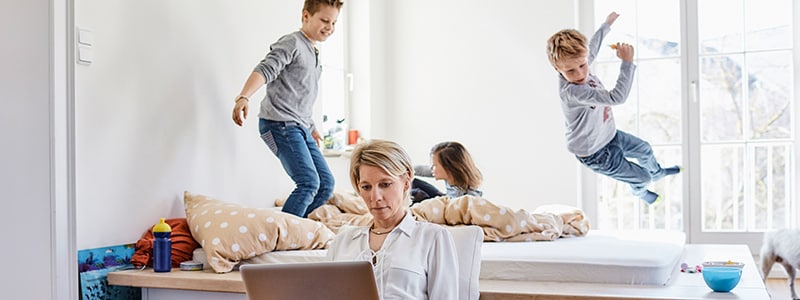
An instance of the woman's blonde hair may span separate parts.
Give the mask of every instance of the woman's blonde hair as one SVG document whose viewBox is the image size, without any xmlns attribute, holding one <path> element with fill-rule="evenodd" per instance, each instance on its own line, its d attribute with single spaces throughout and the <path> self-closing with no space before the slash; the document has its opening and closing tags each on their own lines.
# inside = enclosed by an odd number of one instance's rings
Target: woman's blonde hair
<svg viewBox="0 0 800 300">
<path fill-rule="evenodd" d="M 588 53 L 586 36 L 574 29 L 565 29 L 556 33 L 549 38 L 547 42 L 547 53 L 549 61 L 553 67 L 558 68 L 559 63 L 567 59 L 571 59 L 587 55 Z"/>
<path fill-rule="evenodd" d="M 479 188 L 482 181 L 482 174 L 475 164 L 470 154 L 463 145 L 457 142 L 443 142 L 434 146 L 431 150 L 431 156 L 435 155 L 441 165 L 450 176 L 452 182 L 448 182 L 450 185 L 459 187 L 465 190 L 475 189 Z"/>
<path fill-rule="evenodd" d="M 358 145 L 352 152 L 350 167 L 350 177 L 351 183 L 356 191 L 359 191 L 360 171 L 360 166 L 371 166 L 380 168 L 389 175 L 400 177 L 405 174 L 408 175 L 409 185 L 414 175 L 413 166 L 410 158 L 404 149 L 394 142 L 374 139 Z M 410 195 L 407 191 L 404 197 L 410 205 Z M 406 190 L 410 191 L 410 187 Z"/>
</svg>

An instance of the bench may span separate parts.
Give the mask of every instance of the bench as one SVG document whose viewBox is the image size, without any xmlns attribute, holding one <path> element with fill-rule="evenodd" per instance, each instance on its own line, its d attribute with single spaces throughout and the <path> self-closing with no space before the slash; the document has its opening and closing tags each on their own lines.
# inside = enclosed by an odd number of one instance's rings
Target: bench
<svg viewBox="0 0 800 300">
<path fill-rule="evenodd" d="M 677 270 L 667 286 L 605 284 L 566 282 L 539 282 L 492 280 L 480 280 L 480 300 L 507 299 L 608 299 L 612 298 L 643 299 L 770 299 L 749 249 L 747 245 L 687 244 L 683 260 L 691 265 L 713 260 L 731 260 L 745 263 L 741 281 L 731 293 L 714 293 L 704 284 L 701 273 L 682 273 Z M 127 270 L 108 273 L 108 284 L 139 287 L 143 288 L 142 300 L 177 299 L 211 299 L 246 300 L 244 285 L 238 271 L 222 274 L 217 274 L 210 270 L 198 271 L 181 271 L 177 268 L 168 273 L 154 273 L 151 268 L 144 270 Z"/>
</svg>

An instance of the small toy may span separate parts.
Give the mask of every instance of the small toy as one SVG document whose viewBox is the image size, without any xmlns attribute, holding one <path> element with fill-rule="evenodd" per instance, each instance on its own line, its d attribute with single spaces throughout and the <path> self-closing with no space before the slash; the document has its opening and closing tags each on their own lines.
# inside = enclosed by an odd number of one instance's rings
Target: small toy
<svg viewBox="0 0 800 300">
<path fill-rule="evenodd" d="M 685 262 L 680 265 L 680 270 L 681 272 L 694 273 L 698 273 L 702 272 L 703 266 L 701 265 L 696 265 L 692 268 L 689 268 L 689 265 Z"/>
</svg>

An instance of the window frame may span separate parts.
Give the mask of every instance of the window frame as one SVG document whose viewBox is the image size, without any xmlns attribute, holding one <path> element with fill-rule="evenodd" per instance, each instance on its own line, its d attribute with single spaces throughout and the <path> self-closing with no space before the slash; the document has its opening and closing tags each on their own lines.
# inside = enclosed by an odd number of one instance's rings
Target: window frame
<svg viewBox="0 0 800 300">
<path fill-rule="evenodd" d="M 681 131 L 682 157 L 683 173 L 683 229 L 687 237 L 687 243 L 747 244 L 753 253 L 757 253 L 762 245 L 763 232 L 702 232 L 702 212 L 701 201 L 692 200 L 702 198 L 700 182 L 701 170 L 701 135 L 699 91 L 700 62 L 698 24 L 698 0 L 679 0 L 681 20 L 681 68 L 682 126 Z M 800 183 L 800 175 L 795 171 L 800 170 L 800 161 L 797 157 L 800 151 L 800 109 L 800 37 L 793 40 L 794 104 L 792 127 L 795 134 L 793 142 L 795 157 L 788 167 L 794 175 L 793 182 L 788 185 L 792 196 L 791 207 L 794 213 L 790 220 L 791 228 L 797 228 L 800 209 L 797 188 Z M 597 185 L 599 176 L 586 168 L 579 165 L 580 170 L 579 183 L 582 207 L 590 220 L 597 220 L 599 192 Z M 594 32 L 599 23 L 604 20 L 594 20 L 594 8 L 593 1 L 581 1 L 578 6 L 578 29 L 582 32 Z M 800 4 L 792 0 L 793 28 L 794 32 L 800 32 Z M 597 221 L 592 221 L 593 225 L 596 229 Z"/>
</svg>

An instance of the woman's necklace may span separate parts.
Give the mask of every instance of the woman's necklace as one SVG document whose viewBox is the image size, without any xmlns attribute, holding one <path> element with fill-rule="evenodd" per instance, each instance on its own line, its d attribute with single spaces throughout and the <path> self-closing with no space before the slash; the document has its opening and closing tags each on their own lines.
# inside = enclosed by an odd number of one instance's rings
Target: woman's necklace
<svg viewBox="0 0 800 300">
<path fill-rule="evenodd" d="M 386 231 L 382 232 L 374 230 L 374 228 L 372 227 L 369 228 L 370 232 L 377 235 L 384 235 L 392 231 L 394 229 L 390 229 Z"/>
<path fill-rule="evenodd" d="M 387 230 L 382 232 L 380 231 L 376 231 L 375 229 L 375 225 L 374 223 L 370 226 L 369 231 L 374 234 L 377 235 L 384 235 L 389 233 L 395 228 L 402 222 L 402 217 L 393 227 Z"/>
</svg>

